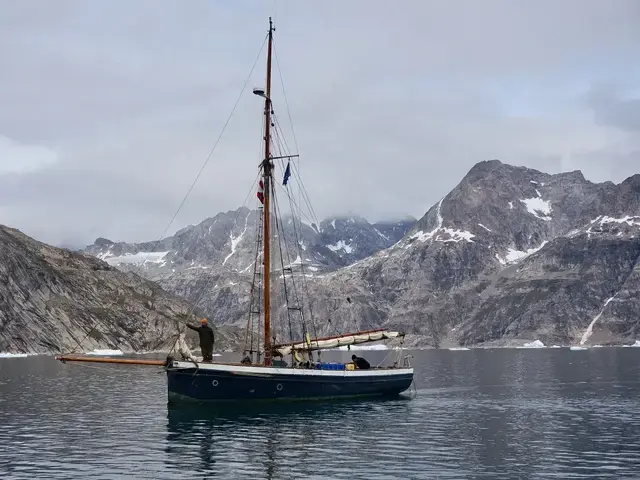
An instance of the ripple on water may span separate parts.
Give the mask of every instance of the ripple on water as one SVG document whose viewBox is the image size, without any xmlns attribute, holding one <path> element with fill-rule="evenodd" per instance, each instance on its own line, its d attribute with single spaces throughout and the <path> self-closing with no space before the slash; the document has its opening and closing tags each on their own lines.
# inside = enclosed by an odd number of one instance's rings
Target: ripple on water
<svg viewBox="0 0 640 480">
<path fill-rule="evenodd" d="M 146 369 L 110 367 L 98 369 L 75 368 L 42 358 L 17 359 L 0 369 L 0 478 L 188 478 L 210 476 L 222 478 L 316 478 L 375 479 L 404 478 L 617 478 L 636 475 L 640 464 L 640 390 L 635 369 L 640 353 L 602 349 L 589 353 L 588 364 L 574 362 L 575 354 L 558 350 L 539 351 L 455 352 L 428 351 L 416 352 L 419 395 L 413 400 L 356 401 L 233 408 L 176 408 L 167 406 L 165 378 Z"/>
</svg>

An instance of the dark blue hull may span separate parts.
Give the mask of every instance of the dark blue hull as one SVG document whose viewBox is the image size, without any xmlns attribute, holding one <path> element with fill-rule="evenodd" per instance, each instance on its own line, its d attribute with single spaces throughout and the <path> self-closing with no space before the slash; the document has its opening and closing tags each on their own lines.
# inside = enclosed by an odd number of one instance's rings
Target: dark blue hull
<svg viewBox="0 0 640 480">
<path fill-rule="evenodd" d="M 169 402 L 196 401 L 229 401 L 288 400 L 343 398 L 365 396 L 396 396 L 408 389 L 413 381 L 413 369 L 374 371 L 369 374 L 362 372 L 358 375 L 349 374 L 335 375 L 312 375 L 270 372 L 270 368 L 257 369 L 253 368 L 251 372 L 226 371 L 191 367 L 189 368 L 167 368 L 167 378 Z"/>
</svg>

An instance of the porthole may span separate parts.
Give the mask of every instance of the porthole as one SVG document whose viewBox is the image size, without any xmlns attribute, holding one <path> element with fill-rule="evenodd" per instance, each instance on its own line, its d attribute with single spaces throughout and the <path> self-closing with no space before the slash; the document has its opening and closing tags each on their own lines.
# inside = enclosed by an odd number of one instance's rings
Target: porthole
<svg viewBox="0 0 640 480">
<path fill-rule="evenodd" d="M 282 384 L 277 384 L 277 387 L 276 387 L 278 391 L 281 391 L 283 388 Z"/>
<path fill-rule="evenodd" d="M 217 379 L 215 379 L 212 381 L 212 385 L 215 387 L 217 387 L 219 383 Z"/>
</svg>

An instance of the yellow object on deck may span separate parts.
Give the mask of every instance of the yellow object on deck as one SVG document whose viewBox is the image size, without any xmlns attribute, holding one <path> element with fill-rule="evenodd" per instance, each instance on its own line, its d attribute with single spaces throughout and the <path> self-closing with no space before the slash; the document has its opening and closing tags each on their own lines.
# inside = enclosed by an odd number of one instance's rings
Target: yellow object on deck
<svg viewBox="0 0 640 480">
<path fill-rule="evenodd" d="M 355 370 L 355 365 L 352 363 L 347 363 L 346 366 L 346 370 Z"/>
</svg>

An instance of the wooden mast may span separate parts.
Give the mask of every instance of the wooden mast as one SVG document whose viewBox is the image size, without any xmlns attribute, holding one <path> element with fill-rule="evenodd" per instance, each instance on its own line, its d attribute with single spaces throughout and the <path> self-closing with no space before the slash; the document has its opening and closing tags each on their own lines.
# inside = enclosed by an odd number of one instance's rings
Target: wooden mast
<svg viewBox="0 0 640 480">
<path fill-rule="evenodd" d="M 265 350 L 264 361 L 265 366 L 271 366 L 271 313 L 270 296 L 271 292 L 270 277 L 270 204 L 271 182 L 273 166 L 271 159 L 270 146 L 271 106 L 271 73 L 272 39 L 274 30 L 271 17 L 269 17 L 268 47 L 267 58 L 267 73 L 265 99 L 265 149 L 263 165 L 264 203 L 263 216 L 264 232 L 263 253 L 264 275 L 264 348 Z"/>
</svg>

